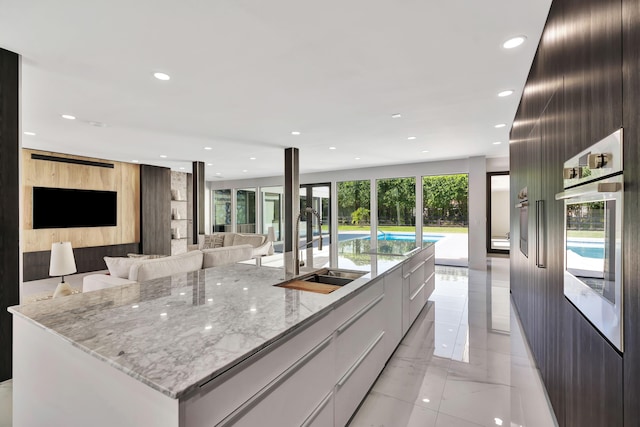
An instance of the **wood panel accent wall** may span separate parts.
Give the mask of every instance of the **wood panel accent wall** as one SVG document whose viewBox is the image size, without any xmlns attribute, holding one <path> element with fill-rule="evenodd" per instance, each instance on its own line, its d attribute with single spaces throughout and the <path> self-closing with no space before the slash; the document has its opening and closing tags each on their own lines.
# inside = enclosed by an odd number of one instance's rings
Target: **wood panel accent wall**
<svg viewBox="0 0 640 427">
<path fill-rule="evenodd" d="M 637 47 L 640 42 L 640 5 L 634 0 L 555 0 L 552 5 L 511 132 L 511 204 L 516 205 L 518 191 L 525 186 L 529 189 L 529 258 L 519 251 L 519 210 L 511 208 L 511 285 L 513 298 L 560 426 L 635 426 L 640 416 L 640 409 L 637 404 L 640 394 L 640 294 L 638 287 L 640 245 L 637 238 L 640 222 L 637 212 L 640 205 L 640 152 L 638 148 L 640 115 L 640 58 Z M 621 355 L 563 295 L 564 204 L 554 196 L 562 190 L 562 165 L 565 160 L 613 132 L 624 126 L 625 182 L 624 272 L 625 352 Z M 535 203 L 538 199 L 545 203 L 547 268 L 538 268 L 535 263 Z"/>
<path fill-rule="evenodd" d="M 171 223 L 171 170 L 167 168 L 148 165 L 140 165 L 141 201 L 141 252 L 147 254 L 156 254 L 171 255 L 171 237 L 170 233 Z"/>
<path fill-rule="evenodd" d="M 640 263 L 638 259 L 640 252 L 640 220 L 640 137 L 640 49 L 640 3 L 636 0 L 622 0 L 622 38 L 623 54 L 622 58 L 623 70 L 622 78 L 623 98 L 624 153 L 625 157 L 624 173 L 625 177 L 624 236 L 626 237 L 623 249 L 625 255 L 623 267 L 624 275 L 624 334 L 625 350 L 623 362 L 624 392 L 624 426 L 636 425 L 640 419 L 640 350 Z"/>
<path fill-rule="evenodd" d="M 52 242 L 69 240 L 74 248 L 92 247 L 133 243 L 140 241 L 140 178 L 139 165 L 119 162 L 114 162 L 65 154 L 23 149 L 22 160 L 23 219 L 23 252 L 33 252 L 50 250 Z M 117 191 L 117 225 L 113 227 L 92 227 L 49 229 L 32 229 L 32 191 L 34 186 L 111 191 Z M 32 159 L 33 153 L 56 157 L 112 163 L 115 167 L 109 168 L 44 160 Z M 56 206 L 55 209 L 82 209 L 82 206 Z"/>
<path fill-rule="evenodd" d="M 19 157 L 20 153 L 19 128 L 19 110 L 20 56 L 17 54 L 0 48 L 0 207 L 0 353 L 0 382 L 12 378 L 12 315 L 7 311 L 7 307 L 19 304 L 20 267 L 19 258 L 20 251 L 19 178 Z"/>
</svg>

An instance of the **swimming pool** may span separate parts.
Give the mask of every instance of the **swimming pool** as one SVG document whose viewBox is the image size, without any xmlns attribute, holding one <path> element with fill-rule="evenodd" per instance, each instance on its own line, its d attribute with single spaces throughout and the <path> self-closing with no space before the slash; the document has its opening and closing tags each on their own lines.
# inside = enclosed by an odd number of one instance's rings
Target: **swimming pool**
<svg viewBox="0 0 640 427">
<path fill-rule="evenodd" d="M 604 242 L 600 241 L 574 241 L 567 241 L 567 250 L 569 250 L 580 256 L 587 258 L 600 259 L 604 259 Z"/>
<path fill-rule="evenodd" d="M 416 238 L 414 233 L 388 233 L 378 232 L 377 241 L 402 242 L 415 242 Z M 357 239 L 369 241 L 371 238 L 369 234 L 340 233 L 338 241 L 342 242 L 343 241 Z M 428 243 L 434 243 L 445 237 L 444 235 L 430 234 L 423 234 L 423 242 Z"/>
</svg>

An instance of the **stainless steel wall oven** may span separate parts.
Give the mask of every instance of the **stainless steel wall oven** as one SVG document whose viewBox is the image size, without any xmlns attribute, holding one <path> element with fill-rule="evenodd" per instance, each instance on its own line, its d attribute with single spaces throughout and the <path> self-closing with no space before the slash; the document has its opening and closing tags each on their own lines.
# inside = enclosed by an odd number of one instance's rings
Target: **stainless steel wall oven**
<svg viewBox="0 0 640 427">
<path fill-rule="evenodd" d="M 582 313 L 618 350 L 623 351 L 622 260 L 623 184 L 622 133 L 622 128 L 563 163 L 564 192 L 556 194 L 556 200 L 564 200 L 565 207 L 564 252 L 564 294 Z"/>
</svg>

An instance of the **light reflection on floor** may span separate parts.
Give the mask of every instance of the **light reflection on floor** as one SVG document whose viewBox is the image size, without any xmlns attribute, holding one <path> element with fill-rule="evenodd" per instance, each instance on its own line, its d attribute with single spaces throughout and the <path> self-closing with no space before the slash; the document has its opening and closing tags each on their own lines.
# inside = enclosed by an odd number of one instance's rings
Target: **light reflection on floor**
<svg viewBox="0 0 640 427">
<path fill-rule="evenodd" d="M 452 267 L 436 267 L 436 289 L 430 299 L 433 303 L 422 312 L 372 388 L 350 425 L 355 426 L 388 426 L 457 427 L 482 426 L 543 427 L 557 425 L 551 411 L 537 370 L 522 336 L 521 328 L 511 305 L 509 290 L 509 260 L 505 258 L 490 258 L 488 272 Z"/>
</svg>

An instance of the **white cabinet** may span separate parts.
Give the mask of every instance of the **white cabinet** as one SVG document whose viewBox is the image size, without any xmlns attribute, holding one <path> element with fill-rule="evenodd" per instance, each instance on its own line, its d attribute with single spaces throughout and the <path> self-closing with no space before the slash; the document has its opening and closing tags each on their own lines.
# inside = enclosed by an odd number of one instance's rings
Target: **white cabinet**
<svg viewBox="0 0 640 427">
<path fill-rule="evenodd" d="M 389 358 L 399 344 L 403 336 L 402 326 L 403 318 L 402 302 L 403 292 L 403 281 L 402 268 L 397 268 L 388 272 L 384 278 L 385 332 L 385 344 L 387 356 Z"/>
<path fill-rule="evenodd" d="M 274 381 L 285 372 L 290 376 L 298 375 L 298 371 L 289 371 L 299 360 L 304 360 L 312 366 L 318 364 L 318 373 L 327 378 L 330 384 L 321 391 L 323 396 L 332 388 L 336 377 L 333 367 L 333 346 L 327 349 L 331 353 L 330 368 L 320 367 L 326 356 L 326 351 L 323 358 L 307 358 L 316 347 L 328 337 L 331 338 L 336 328 L 336 324 L 331 311 L 305 327 L 299 329 L 296 333 L 269 346 L 207 383 L 202 385 L 199 390 L 180 404 L 182 426 L 195 427 L 209 427 L 218 423 L 241 406 L 255 397 L 260 391 L 274 386 Z M 318 397 L 317 401 L 309 403 L 305 413 L 305 418 L 322 399 Z M 301 375 L 306 375 L 307 371 L 303 371 Z"/>
</svg>

